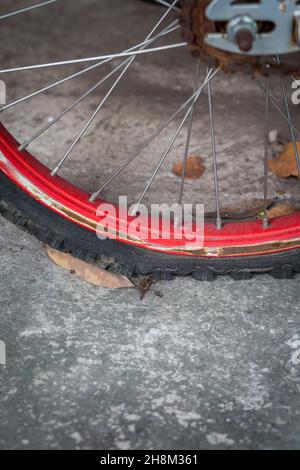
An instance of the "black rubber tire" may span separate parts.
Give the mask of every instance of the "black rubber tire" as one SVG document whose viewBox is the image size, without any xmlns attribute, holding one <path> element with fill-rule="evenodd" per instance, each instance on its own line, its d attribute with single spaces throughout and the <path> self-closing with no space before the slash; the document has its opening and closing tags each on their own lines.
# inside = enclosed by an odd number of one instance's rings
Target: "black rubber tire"
<svg viewBox="0 0 300 470">
<path fill-rule="evenodd" d="M 13 183 L 4 173 L 0 172 L 0 213 L 9 220 L 44 243 L 55 249 L 72 255 L 88 262 L 95 262 L 103 268 L 126 275 L 131 278 L 140 275 L 153 275 L 156 280 L 162 279 L 169 280 L 176 276 L 191 276 L 198 280 L 213 280 L 216 276 L 229 274 L 236 280 L 251 278 L 255 273 L 268 273 L 277 278 L 292 278 L 300 269 L 300 250 L 296 250 L 267 256 L 246 257 L 230 259 L 213 259 L 209 260 L 182 256 L 170 256 L 135 247 L 112 240 L 99 240 L 96 234 L 62 217 L 28 195 Z"/>
</svg>

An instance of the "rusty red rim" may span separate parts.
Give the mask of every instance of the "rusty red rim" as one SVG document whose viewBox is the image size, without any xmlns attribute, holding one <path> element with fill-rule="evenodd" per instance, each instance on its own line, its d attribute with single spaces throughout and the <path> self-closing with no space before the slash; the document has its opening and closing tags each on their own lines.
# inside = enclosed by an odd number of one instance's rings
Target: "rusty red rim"
<svg viewBox="0 0 300 470">
<path fill-rule="evenodd" d="M 130 223 L 132 217 L 120 218 L 118 209 L 115 205 L 116 211 L 115 225 L 118 229 L 115 234 L 106 234 L 121 242 L 148 249 L 176 255 L 185 255 L 203 257 L 229 257 L 268 254 L 300 248 L 300 212 L 289 215 L 272 219 L 268 228 L 264 230 L 261 220 L 242 222 L 226 223 L 220 232 L 212 223 L 205 223 L 204 238 L 204 246 L 195 246 L 191 247 L 188 235 L 179 242 L 171 236 L 169 240 L 163 240 L 160 232 L 155 237 L 144 239 L 132 239 L 125 235 L 126 229 L 126 223 Z M 100 212 L 97 216 L 97 210 L 102 201 L 89 202 L 90 195 L 59 176 L 52 177 L 48 168 L 41 163 L 27 151 L 20 152 L 18 148 L 19 144 L 4 126 L 0 124 L 0 169 L 19 187 L 42 204 L 67 219 L 92 231 L 101 228 L 103 217 Z M 146 231 L 150 222 L 147 217 L 143 221 Z M 177 231 L 172 226 L 171 231 Z"/>
</svg>

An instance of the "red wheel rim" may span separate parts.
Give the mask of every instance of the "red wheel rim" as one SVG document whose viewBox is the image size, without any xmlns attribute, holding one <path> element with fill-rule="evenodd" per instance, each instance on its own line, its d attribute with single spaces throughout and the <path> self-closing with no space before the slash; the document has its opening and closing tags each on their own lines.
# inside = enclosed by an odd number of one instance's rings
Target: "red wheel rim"
<svg viewBox="0 0 300 470">
<path fill-rule="evenodd" d="M 195 246 L 191 248 L 189 238 L 183 239 L 179 242 L 172 237 L 168 240 L 163 240 L 160 232 L 155 238 L 141 239 L 130 239 L 120 231 L 112 235 L 106 235 L 121 242 L 156 251 L 179 255 L 216 258 L 268 254 L 300 248 L 300 211 L 290 215 L 276 218 L 271 220 L 269 228 L 264 229 L 261 220 L 255 221 L 228 223 L 220 231 L 211 223 L 205 224 L 204 237 L 204 246 Z M 42 164 L 27 151 L 20 152 L 18 148 L 19 144 L 4 126 L 0 124 L 0 168 L 14 183 L 28 194 L 53 211 L 83 227 L 95 232 L 101 225 L 102 217 L 96 214 L 98 208 L 101 201 L 89 202 L 90 195 L 60 177 L 52 177 L 48 168 Z M 118 228 L 125 221 L 120 219 L 118 208 L 116 207 L 117 219 L 114 223 Z M 147 231 L 149 219 L 145 218 L 143 222 Z"/>
</svg>

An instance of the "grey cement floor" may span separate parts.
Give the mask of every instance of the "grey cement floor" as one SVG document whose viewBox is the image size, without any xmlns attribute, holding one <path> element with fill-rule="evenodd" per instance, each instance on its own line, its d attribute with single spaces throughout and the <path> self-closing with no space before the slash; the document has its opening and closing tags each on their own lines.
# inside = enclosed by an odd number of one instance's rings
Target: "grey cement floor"
<svg viewBox="0 0 300 470">
<path fill-rule="evenodd" d="M 198 283 L 187 278 L 157 285 L 164 297 L 158 297 L 151 293 L 141 302 L 136 291 L 109 291 L 89 286 L 51 263 L 39 243 L 6 221 L 1 219 L 0 242 L 0 341 L 5 341 L 7 350 L 6 367 L 0 365 L 0 447 L 16 449 L 42 448 L 119 449 L 300 449 L 300 335 L 299 280 L 276 281 L 268 277 L 258 277 L 248 282 L 237 283 L 225 277 L 211 283 Z M 96 138 L 86 139 L 64 170 L 64 174 L 88 189 L 94 188 L 156 124 L 191 92 L 188 82 L 194 69 L 186 55 L 171 54 L 166 71 L 165 57 L 151 56 L 136 64 L 118 96 L 113 97 L 96 126 Z M 142 39 L 159 14 L 159 9 L 149 6 L 145 16 L 144 4 L 131 0 L 101 0 L 101 10 L 95 0 L 73 2 L 65 0 L 63 16 L 58 2 L 50 14 L 41 11 L 27 17 L 26 25 L 10 19 L 0 31 L 0 41 L 6 45 L 5 65 L 35 63 L 69 57 L 81 57 L 124 48 Z M 219 77 L 215 89 L 221 169 L 228 177 L 221 184 L 227 202 L 234 202 L 243 187 L 245 198 L 257 197 L 261 190 L 261 140 L 263 107 L 259 91 L 247 79 Z M 4 116 L 5 121 L 21 139 L 56 113 L 79 95 L 96 78 L 90 76 L 63 90 L 55 90 L 39 101 L 32 101 Z M 48 165 L 53 165 L 95 104 L 92 98 L 70 118 L 34 145 L 33 149 Z M 9 101 L 64 74 L 54 69 L 46 72 L 10 76 L 8 83 Z M 119 189 L 134 198 L 142 187 L 153 160 L 147 157 L 119 180 Z M 208 118 L 206 111 L 196 123 L 193 149 L 204 156 L 208 170 L 211 164 L 209 147 Z M 164 199 L 173 196 L 179 182 L 171 175 L 169 162 L 162 170 L 161 181 L 167 178 L 163 193 Z M 272 177 L 270 187 L 273 195 L 283 191 L 297 199 L 297 182 L 279 182 Z M 187 195 L 207 193 L 209 206 L 210 171 L 199 187 L 188 184 Z M 167 141 L 168 133 L 147 155 L 156 155 Z M 274 113 L 274 126 L 285 136 L 286 128 Z M 183 137 L 170 158 L 177 159 L 184 145 Z M 235 157 L 236 175 L 232 174 L 228 156 Z M 3 11 L 11 9 L 11 1 L 4 0 Z M 113 188 L 106 194 L 113 199 L 117 194 Z M 118 28 L 110 32 L 111 17 Z M 134 19 L 130 25 L 124 24 L 125 17 Z M 158 192 L 154 187 L 150 197 L 155 199 Z M 67 31 L 60 37 L 61 26 Z"/>
</svg>

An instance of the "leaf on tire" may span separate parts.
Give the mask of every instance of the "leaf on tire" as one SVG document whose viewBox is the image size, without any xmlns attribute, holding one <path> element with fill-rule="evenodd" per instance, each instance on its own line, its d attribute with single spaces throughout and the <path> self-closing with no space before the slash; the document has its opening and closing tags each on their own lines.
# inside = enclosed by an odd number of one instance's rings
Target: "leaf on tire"
<svg viewBox="0 0 300 470">
<path fill-rule="evenodd" d="M 283 178 L 287 178 L 293 176 L 299 178 L 299 174 L 298 170 L 296 157 L 295 155 L 293 143 L 289 143 L 284 146 L 283 150 L 277 158 L 268 162 L 269 169 L 276 175 Z M 300 156 L 300 142 L 297 142 L 297 146 Z"/>
<path fill-rule="evenodd" d="M 187 179 L 196 180 L 200 178 L 204 173 L 206 169 L 204 165 L 203 160 L 200 156 L 197 156 L 193 155 L 195 156 L 191 156 L 187 159 L 185 173 L 185 178 Z M 183 173 L 184 166 L 182 161 L 181 161 L 174 163 L 172 170 L 173 173 L 178 176 L 181 177 Z"/>
<path fill-rule="evenodd" d="M 130 280 L 124 276 L 112 273 L 97 266 L 83 261 L 68 254 L 63 253 L 46 246 L 46 251 L 49 257 L 54 263 L 63 268 L 73 272 L 79 277 L 90 284 L 95 286 L 113 289 L 132 288 L 134 287 Z"/>
</svg>

